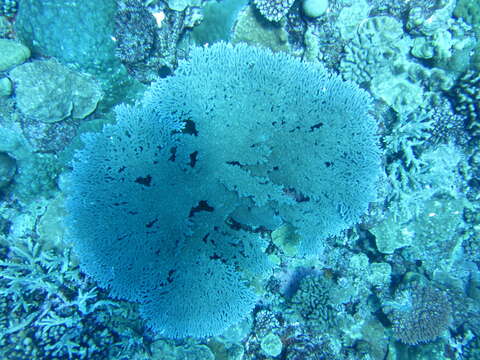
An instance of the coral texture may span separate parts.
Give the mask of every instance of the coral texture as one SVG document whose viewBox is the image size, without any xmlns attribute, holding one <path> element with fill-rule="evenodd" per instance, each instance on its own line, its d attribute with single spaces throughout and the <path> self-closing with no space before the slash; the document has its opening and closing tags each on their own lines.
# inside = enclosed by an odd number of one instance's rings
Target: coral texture
<svg viewBox="0 0 480 360">
<path fill-rule="evenodd" d="M 425 342 L 433 341 L 446 330 L 450 321 L 451 313 L 451 306 L 445 293 L 438 289 L 431 286 L 424 286 L 415 284 L 411 288 L 404 291 L 401 295 L 403 298 L 395 307 L 392 318 L 394 335 L 399 340 L 406 344 L 414 345 Z"/>
<path fill-rule="evenodd" d="M 274 21 L 278 22 L 287 14 L 294 2 L 294 0 L 253 0 L 256 6 L 264 17 L 270 21 Z"/>
<path fill-rule="evenodd" d="M 305 237 L 304 251 L 312 250 L 323 237 L 335 234 L 356 221 L 375 197 L 375 184 L 379 163 L 374 121 L 368 115 L 370 99 L 363 91 L 311 65 L 302 63 L 288 56 L 241 45 L 234 47 L 220 43 L 213 46 L 194 50 L 189 61 L 181 64 L 175 75 L 155 83 L 146 94 L 142 104 L 134 107 L 120 106 L 117 110 L 118 124 L 105 126 L 103 132 L 84 136 L 85 148 L 77 152 L 68 182 L 69 233 L 85 270 L 114 296 L 141 303 L 143 314 L 150 326 L 166 336 L 174 337 L 215 335 L 241 319 L 255 304 L 255 296 L 248 283 L 249 277 L 263 275 L 270 267 L 263 251 L 266 245 L 254 230 L 261 228 L 273 229 L 283 220 L 294 224 Z"/>
</svg>

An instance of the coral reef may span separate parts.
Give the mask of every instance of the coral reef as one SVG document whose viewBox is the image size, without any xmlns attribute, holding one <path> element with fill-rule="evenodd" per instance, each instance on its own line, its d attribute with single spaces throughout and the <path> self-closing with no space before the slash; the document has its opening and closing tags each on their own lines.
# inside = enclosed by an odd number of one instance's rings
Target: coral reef
<svg viewBox="0 0 480 360">
<path fill-rule="evenodd" d="M 477 359 L 480 355 L 480 170 L 479 129 L 480 7 L 478 1 L 464 0 L 71 0 L 0 0 L 0 359 L 283 360 Z"/>
</svg>

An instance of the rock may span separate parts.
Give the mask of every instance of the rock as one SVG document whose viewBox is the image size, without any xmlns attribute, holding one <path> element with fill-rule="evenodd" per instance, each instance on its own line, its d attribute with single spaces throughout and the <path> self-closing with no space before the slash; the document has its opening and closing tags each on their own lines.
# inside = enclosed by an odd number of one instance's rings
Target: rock
<svg viewBox="0 0 480 360">
<path fill-rule="evenodd" d="M 21 64 L 27 60 L 30 56 L 30 50 L 25 46 L 15 41 L 7 39 L 0 39 L 0 71 L 7 71 L 16 66 Z"/>
<path fill-rule="evenodd" d="M 22 113 L 29 118 L 48 123 L 57 122 L 71 116 L 75 119 L 82 119 L 94 111 L 102 95 L 100 88 L 95 82 L 88 78 L 75 72 L 53 60 L 42 60 L 28 63 L 17 67 L 10 72 L 10 76 L 15 83 L 17 104 Z"/>
<path fill-rule="evenodd" d="M 22 0 L 15 24 L 16 34 L 32 51 L 36 55 L 55 57 L 62 63 L 77 64 L 84 70 L 92 70 L 97 69 L 103 72 L 118 63 L 115 58 L 115 43 L 111 37 L 114 27 L 114 16 L 117 10 L 116 0 L 72 0 L 68 1 L 48 0 Z"/>
<path fill-rule="evenodd" d="M 65 244 L 63 243 L 65 228 L 65 224 L 64 219 L 66 215 L 66 211 L 64 207 L 64 201 L 63 194 L 59 193 L 56 197 L 47 203 L 46 210 L 38 221 L 37 230 L 39 241 L 42 245 L 42 249 L 46 250 L 55 249 L 61 250 Z"/>
<path fill-rule="evenodd" d="M 303 9 L 306 15 L 310 17 L 315 18 L 320 16 L 324 14 L 328 8 L 328 0 L 304 0 L 303 3 Z"/>
<path fill-rule="evenodd" d="M 189 6 L 191 6 L 190 1 L 188 0 L 168 0 L 168 6 L 171 10 L 178 11 L 183 11 Z"/>
<path fill-rule="evenodd" d="M 13 90 L 12 84 L 9 78 L 3 77 L 5 78 L 0 78 L 0 97 L 8 97 L 12 94 L 12 90 Z"/>
</svg>

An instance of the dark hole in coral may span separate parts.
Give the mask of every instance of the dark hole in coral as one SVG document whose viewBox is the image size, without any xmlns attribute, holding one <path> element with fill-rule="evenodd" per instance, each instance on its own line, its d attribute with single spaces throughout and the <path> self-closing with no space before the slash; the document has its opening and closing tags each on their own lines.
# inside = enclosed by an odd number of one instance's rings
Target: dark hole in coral
<svg viewBox="0 0 480 360">
<path fill-rule="evenodd" d="M 174 273 L 175 275 L 176 270 L 172 270 L 174 269 L 170 270 L 169 270 L 167 278 L 167 281 L 170 283 L 172 283 L 174 279 L 173 278 Z"/>
<path fill-rule="evenodd" d="M 210 206 L 206 200 L 201 200 L 198 205 L 190 210 L 189 217 L 193 217 L 195 214 L 195 213 L 203 211 L 212 212 L 214 211 L 214 208 Z"/>
<path fill-rule="evenodd" d="M 192 135 L 197 136 L 198 136 L 198 132 L 196 128 L 195 123 L 190 119 L 188 119 L 184 121 L 185 125 L 182 131 L 183 133 Z"/>
<path fill-rule="evenodd" d="M 123 166 L 119 168 L 118 173 L 119 173 L 123 172 L 126 168 L 127 167 Z"/>
<path fill-rule="evenodd" d="M 171 155 L 168 160 L 174 162 L 175 162 L 176 158 L 176 149 L 177 151 L 176 147 L 172 147 L 170 150 Z"/>
<path fill-rule="evenodd" d="M 146 226 L 147 228 L 151 228 L 158 220 L 156 217 L 155 219 L 147 223 Z"/>
<path fill-rule="evenodd" d="M 208 232 L 202 239 L 203 242 L 206 243 L 208 242 L 208 238 L 210 234 Z"/>
<path fill-rule="evenodd" d="M 217 254 L 215 253 L 209 257 L 211 260 L 218 260 L 222 258 Z"/>
<path fill-rule="evenodd" d="M 163 66 L 158 70 L 158 74 L 160 78 L 166 78 L 166 77 L 171 75 L 172 74 L 172 70 L 167 66 Z"/>
<path fill-rule="evenodd" d="M 329 167 L 333 165 L 333 162 L 327 161 L 324 163 L 326 167 Z"/>
<path fill-rule="evenodd" d="M 197 160 L 198 151 L 196 151 L 194 152 L 189 155 L 190 159 L 190 163 L 189 165 L 193 168 L 195 167 Z"/>
<path fill-rule="evenodd" d="M 137 177 L 137 179 L 135 181 L 136 183 L 149 187 L 151 184 L 152 177 L 149 175 L 145 176 L 147 177 Z"/>
<path fill-rule="evenodd" d="M 242 164 L 240 162 L 236 161 L 227 161 L 226 163 L 229 165 L 237 166 L 242 167 Z"/>
<path fill-rule="evenodd" d="M 306 202 L 310 200 L 308 196 L 306 196 L 299 191 L 294 188 L 283 188 L 283 190 L 284 194 L 291 197 L 297 202 Z"/>
<path fill-rule="evenodd" d="M 320 122 L 320 123 L 314 125 L 310 127 L 310 132 L 312 132 L 317 129 L 321 128 L 324 124 Z"/>
</svg>

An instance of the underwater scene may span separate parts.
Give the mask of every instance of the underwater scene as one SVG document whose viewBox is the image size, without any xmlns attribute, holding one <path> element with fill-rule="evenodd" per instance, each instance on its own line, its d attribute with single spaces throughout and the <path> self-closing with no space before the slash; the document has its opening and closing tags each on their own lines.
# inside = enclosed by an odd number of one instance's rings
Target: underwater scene
<svg viewBox="0 0 480 360">
<path fill-rule="evenodd" d="M 480 360 L 480 0 L 0 0 L 0 360 Z"/>
</svg>

